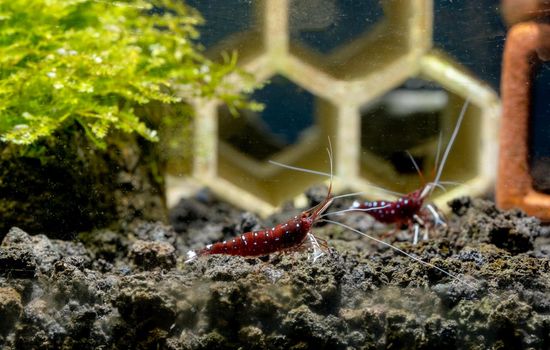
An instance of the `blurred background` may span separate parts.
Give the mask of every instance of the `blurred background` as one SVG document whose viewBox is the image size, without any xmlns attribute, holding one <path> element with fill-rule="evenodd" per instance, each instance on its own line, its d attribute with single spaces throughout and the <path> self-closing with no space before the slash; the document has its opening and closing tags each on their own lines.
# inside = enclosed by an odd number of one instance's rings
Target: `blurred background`
<svg viewBox="0 0 550 350">
<path fill-rule="evenodd" d="M 237 52 L 241 68 L 252 73 L 264 85 L 252 94 L 253 99 L 264 104 L 262 112 L 241 111 L 237 118 L 222 106 L 215 107 L 210 123 L 216 126 L 218 139 L 210 149 L 214 154 L 204 168 L 216 168 L 215 181 L 222 180 L 223 194 L 231 200 L 229 188 L 242 189 L 275 206 L 301 192 L 318 179 L 310 175 L 289 173 L 272 167 L 266 161 L 274 160 L 327 172 L 325 149 L 328 135 L 334 142 L 337 172 L 350 188 L 362 190 L 370 184 L 401 192 L 407 192 L 419 187 L 419 177 L 408 155 L 409 152 L 429 180 L 433 175 L 437 149 L 445 146 L 454 127 L 459 110 L 468 96 L 473 99 L 445 172 L 448 179 L 467 185 L 451 195 L 467 194 L 476 195 L 486 192 L 494 179 L 499 106 L 500 69 L 506 29 L 498 2 L 493 0 L 471 1 L 466 0 L 444 1 L 395 0 L 389 1 L 313 0 L 257 1 L 237 0 L 221 1 L 187 0 L 188 4 L 198 10 L 205 20 L 199 41 L 211 58 L 219 60 L 223 52 Z M 550 131 L 544 126 L 538 127 L 532 143 L 536 160 L 544 158 Z M 549 84 L 541 68 L 541 79 L 537 80 L 537 88 L 543 96 Z M 210 109 L 197 113 L 199 117 L 212 113 Z M 292 176 L 291 184 L 280 178 Z M 440 134 L 443 144 L 438 147 Z"/>
</svg>

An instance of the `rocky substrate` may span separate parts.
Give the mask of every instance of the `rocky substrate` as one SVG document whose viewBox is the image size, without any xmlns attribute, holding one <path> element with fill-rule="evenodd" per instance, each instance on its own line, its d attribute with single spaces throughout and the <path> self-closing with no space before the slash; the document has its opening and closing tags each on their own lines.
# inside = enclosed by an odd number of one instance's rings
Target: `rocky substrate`
<svg viewBox="0 0 550 350">
<path fill-rule="evenodd" d="M 463 349 L 550 349 L 550 246 L 547 232 L 537 221 L 517 211 L 501 212 L 491 202 L 462 198 L 449 203 L 454 213 L 448 219 L 448 227 L 433 231 L 429 240 L 412 246 L 408 232 L 400 232 L 383 239 L 408 252 L 457 276 L 459 280 L 416 262 L 397 252 L 337 226 L 327 224 L 315 229 L 316 234 L 327 239 L 333 251 L 312 262 L 307 251 L 279 254 L 260 259 L 223 256 L 203 257 L 185 264 L 185 251 L 246 231 L 284 221 L 299 211 L 289 206 L 265 222 L 201 193 L 195 198 L 182 201 L 171 213 L 171 225 L 137 221 L 122 232 L 103 230 L 86 233 L 71 241 L 51 239 L 41 234 L 33 235 L 16 228 L 9 230 L 0 247 L 0 346 L 4 348 L 35 349 L 161 348 L 180 349 L 270 348 L 275 349 L 403 348 L 426 349 L 458 348 Z M 380 236 L 380 230 L 366 215 L 351 214 L 337 219 L 368 234 Z"/>
</svg>

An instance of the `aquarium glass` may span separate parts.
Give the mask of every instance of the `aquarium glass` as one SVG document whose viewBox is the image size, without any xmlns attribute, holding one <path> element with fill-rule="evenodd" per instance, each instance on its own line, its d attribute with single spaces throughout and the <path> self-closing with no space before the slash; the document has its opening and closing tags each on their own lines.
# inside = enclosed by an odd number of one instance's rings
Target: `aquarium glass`
<svg viewBox="0 0 550 350">
<path fill-rule="evenodd" d="M 536 36 L 550 25 L 550 0 L 0 0 L 0 349 L 550 349 L 550 35 Z M 519 60 L 503 73 L 503 58 L 518 52 Z M 510 113 L 510 101 L 530 118 Z M 509 72 L 516 80 L 515 91 L 505 84 Z M 516 30 L 525 38 L 511 47 Z M 530 47 L 549 42 L 547 50 Z M 518 162 L 498 161 L 508 155 Z M 503 199 L 503 188 L 513 195 Z"/>
</svg>

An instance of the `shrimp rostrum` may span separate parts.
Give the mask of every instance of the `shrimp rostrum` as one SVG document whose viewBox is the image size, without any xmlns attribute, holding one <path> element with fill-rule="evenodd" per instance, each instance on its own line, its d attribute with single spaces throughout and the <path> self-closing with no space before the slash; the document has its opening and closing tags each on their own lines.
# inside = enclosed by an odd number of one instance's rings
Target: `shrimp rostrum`
<svg viewBox="0 0 550 350">
<path fill-rule="evenodd" d="M 446 161 L 459 130 L 469 102 L 467 100 L 462 108 L 449 142 L 444 152 L 439 165 L 435 167 L 437 171 L 434 181 L 424 184 L 421 188 L 407 194 L 402 195 L 395 201 L 380 200 L 374 201 L 355 201 L 350 209 L 352 211 L 364 211 L 373 217 L 376 221 L 386 224 L 395 224 L 398 228 L 407 227 L 414 232 L 413 241 L 415 245 L 418 241 L 420 230 L 424 229 L 423 239 L 427 240 L 430 229 L 438 225 L 446 225 L 439 210 L 432 203 L 426 203 L 427 198 L 431 195 L 436 188 L 441 187 L 440 179 Z M 418 165 L 411 156 L 413 164 L 421 176 Z"/>
</svg>

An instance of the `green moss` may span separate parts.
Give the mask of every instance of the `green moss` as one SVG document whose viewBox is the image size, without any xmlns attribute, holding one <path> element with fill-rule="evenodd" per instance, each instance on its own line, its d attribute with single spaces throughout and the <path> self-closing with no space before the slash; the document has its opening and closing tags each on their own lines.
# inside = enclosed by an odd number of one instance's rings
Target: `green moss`
<svg viewBox="0 0 550 350">
<path fill-rule="evenodd" d="M 129 133 L 137 133 L 149 140 L 157 140 L 158 136 L 145 119 L 135 112 L 137 106 L 156 102 L 171 104 L 195 98 L 218 98 L 227 103 L 231 110 L 246 107 L 256 108 L 256 104 L 248 103 L 240 91 L 247 92 L 253 84 L 249 78 L 246 86 L 236 87 L 226 82 L 224 77 L 235 71 L 236 56 L 226 55 L 223 63 L 214 63 L 203 56 L 192 41 L 199 36 L 195 26 L 202 22 L 200 15 L 181 1 L 172 0 L 131 0 L 123 1 L 83 0 L 14 0 L 0 2 L 0 140 L 6 143 L 29 145 L 42 138 L 50 136 L 56 131 L 78 123 L 88 137 L 101 147 L 105 147 L 105 138 L 114 128 Z"/>
</svg>

